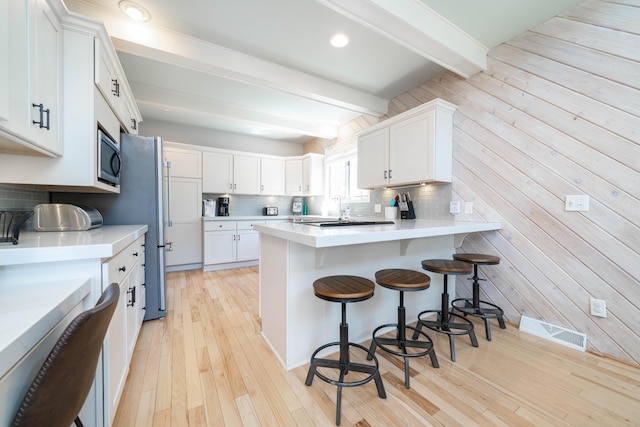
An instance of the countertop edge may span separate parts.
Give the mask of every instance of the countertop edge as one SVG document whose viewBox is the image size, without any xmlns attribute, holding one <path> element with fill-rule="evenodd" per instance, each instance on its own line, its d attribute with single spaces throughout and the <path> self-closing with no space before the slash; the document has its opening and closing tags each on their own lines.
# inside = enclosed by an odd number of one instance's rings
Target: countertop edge
<svg viewBox="0 0 640 427">
<path fill-rule="evenodd" d="M 492 231 L 501 229 L 502 225 L 500 222 L 486 222 L 432 221 L 424 220 L 416 223 L 399 223 L 392 225 L 358 226 L 341 228 L 340 230 L 326 230 L 297 223 L 285 224 L 284 228 L 277 225 L 255 225 L 254 229 L 261 233 L 315 248 L 321 248 L 402 240 L 472 233 L 473 232 Z"/>
</svg>

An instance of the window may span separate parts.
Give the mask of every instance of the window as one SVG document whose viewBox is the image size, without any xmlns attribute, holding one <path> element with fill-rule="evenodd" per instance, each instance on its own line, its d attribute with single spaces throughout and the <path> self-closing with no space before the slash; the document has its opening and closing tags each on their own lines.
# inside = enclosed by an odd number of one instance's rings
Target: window
<svg viewBox="0 0 640 427">
<path fill-rule="evenodd" d="M 357 188 L 357 140 L 355 139 L 332 146 L 325 150 L 325 193 L 329 202 L 340 198 L 342 203 L 370 203 L 369 190 L 362 190 Z"/>
</svg>

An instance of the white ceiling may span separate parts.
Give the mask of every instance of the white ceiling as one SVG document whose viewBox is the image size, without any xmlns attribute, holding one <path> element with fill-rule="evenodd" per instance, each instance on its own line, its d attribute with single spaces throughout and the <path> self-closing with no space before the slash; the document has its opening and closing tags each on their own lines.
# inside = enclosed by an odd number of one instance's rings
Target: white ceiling
<svg viewBox="0 0 640 427">
<path fill-rule="evenodd" d="M 194 0 L 136 0 L 151 13 L 151 21 L 144 23 L 133 22 L 118 10 L 118 0 L 64 0 L 69 10 L 104 21 L 116 48 L 126 75 L 144 119 L 158 120 L 302 143 L 316 137 L 336 138 L 338 126 L 362 114 L 378 117 L 386 115 L 387 101 L 449 69 L 465 78 L 485 68 L 487 50 L 525 30 L 581 2 L 577 0 Z M 340 50 L 329 45 L 329 38 L 338 31 L 348 34 L 351 42 Z"/>
</svg>

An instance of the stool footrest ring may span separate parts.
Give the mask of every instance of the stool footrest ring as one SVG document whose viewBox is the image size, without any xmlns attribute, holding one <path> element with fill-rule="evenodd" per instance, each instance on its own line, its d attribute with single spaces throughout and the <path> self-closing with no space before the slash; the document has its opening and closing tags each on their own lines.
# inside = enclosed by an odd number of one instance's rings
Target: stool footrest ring
<svg viewBox="0 0 640 427">
<path fill-rule="evenodd" d="M 386 324 L 378 327 L 373 331 L 373 339 L 378 347 L 387 352 L 402 357 L 420 357 L 428 354 L 433 351 L 433 342 L 427 334 L 411 326 L 405 326 L 405 329 L 412 330 L 415 335 L 422 335 L 427 341 L 421 341 L 417 340 L 418 336 L 413 339 L 400 340 L 397 338 L 377 337 L 376 334 L 380 329 L 392 327 L 398 328 L 398 324 Z M 420 348 L 425 350 L 413 353 L 407 353 L 406 348 Z M 437 361 L 434 367 L 437 367 Z"/>
<path fill-rule="evenodd" d="M 367 383 L 375 378 L 379 372 L 379 363 L 377 359 L 367 348 L 359 344 L 349 342 L 347 346 L 358 348 L 365 352 L 368 360 L 373 360 L 374 364 L 370 365 L 354 362 L 349 362 L 345 365 L 338 359 L 334 359 L 316 358 L 317 353 L 329 347 L 336 346 L 340 346 L 340 342 L 333 342 L 324 345 L 315 350 L 311 357 L 310 369 L 315 376 L 328 383 L 333 385 L 337 385 L 345 387 L 355 387 Z M 331 379 L 318 371 L 321 367 L 328 368 L 337 369 L 341 371 L 341 377 L 350 371 L 359 372 L 368 374 L 366 377 L 358 381 L 347 381 Z M 313 375 L 309 375 L 305 385 L 310 385 L 309 377 L 313 378 Z"/>
</svg>

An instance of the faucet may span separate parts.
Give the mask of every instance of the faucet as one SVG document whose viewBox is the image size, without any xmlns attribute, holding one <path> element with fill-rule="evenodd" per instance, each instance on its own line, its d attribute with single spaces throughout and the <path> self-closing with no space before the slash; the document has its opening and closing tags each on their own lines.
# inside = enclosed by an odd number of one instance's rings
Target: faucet
<svg viewBox="0 0 640 427">
<path fill-rule="evenodd" d="M 347 215 L 347 210 L 342 208 L 342 199 L 340 195 L 338 195 L 335 197 L 338 201 L 338 205 L 339 221 L 342 222 L 346 222 L 350 219 L 348 213 Z"/>
</svg>

